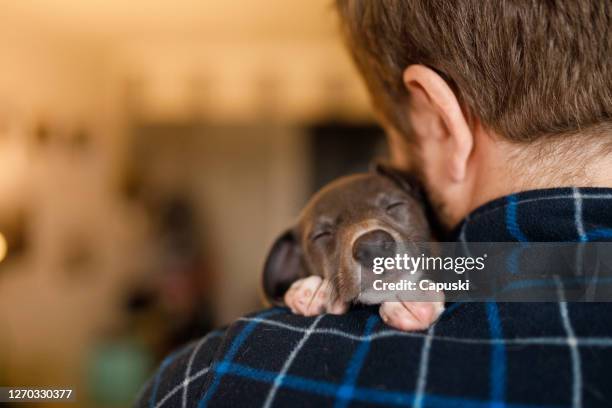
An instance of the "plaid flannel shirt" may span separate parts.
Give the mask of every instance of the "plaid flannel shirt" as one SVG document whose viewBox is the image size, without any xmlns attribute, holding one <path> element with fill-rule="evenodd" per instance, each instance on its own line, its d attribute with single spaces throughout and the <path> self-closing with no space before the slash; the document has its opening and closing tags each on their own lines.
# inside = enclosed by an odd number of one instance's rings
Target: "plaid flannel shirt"
<svg viewBox="0 0 612 408">
<path fill-rule="evenodd" d="M 265 310 L 240 319 L 223 330 L 215 331 L 168 356 L 138 397 L 137 406 L 151 408 L 225 406 L 385 406 L 400 405 L 416 407 L 579 407 L 612 406 L 612 303 L 567 303 L 562 297 L 557 303 L 455 303 L 449 306 L 435 325 L 425 332 L 404 333 L 386 326 L 378 316 L 376 307 L 357 308 L 341 316 L 300 317 L 280 308 Z M 523 241 L 571 241 L 612 240 L 612 189 L 592 188 L 561 188 L 525 192 L 493 201 L 470 214 L 456 232 L 457 239 L 476 242 Z"/>
</svg>

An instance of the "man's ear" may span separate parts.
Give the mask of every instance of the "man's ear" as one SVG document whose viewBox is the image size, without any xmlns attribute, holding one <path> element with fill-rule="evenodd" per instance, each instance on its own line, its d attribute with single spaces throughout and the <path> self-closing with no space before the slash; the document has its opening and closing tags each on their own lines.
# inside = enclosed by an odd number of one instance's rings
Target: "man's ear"
<svg viewBox="0 0 612 408">
<path fill-rule="evenodd" d="M 373 163 L 371 167 L 373 172 L 391 180 L 403 190 L 419 198 L 422 196 L 422 187 L 416 176 L 406 171 L 403 171 L 394 167 L 387 163 L 380 161 L 378 161 Z"/>
<path fill-rule="evenodd" d="M 302 253 L 302 249 L 293 231 L 289 230 L 280 235 L 274 243 L 268 254 L 264 267 L 263 274 L 263 288 L 265 296 L 270 303 L 278 306 L 283 305 L 283 297 L 293 282 L 298 279 L 306 276 Z"/>
<path fill-rule="evenodd" d="M 455 182 L 462 181 L 466 175 L 468 159 L 472 151 L 474 143 L 474 137 L 467 114 L 463 109 L 457 97 L 447 82 L 435 71 L 423 65 L 416 64 L 406 68 L 403 74 L 403 81 L 410 95 L 410 107 L 416 114 L 413 118 L 413 122 L 420 120 L 424 123 L 412 123 L 416 127 L 421 127 L 420 137 L 437 139 L 442 147 L 436 154 L 442 153 L 441 160 L 446 163 L 446 172 L 450 179 Z"/>
</svg>

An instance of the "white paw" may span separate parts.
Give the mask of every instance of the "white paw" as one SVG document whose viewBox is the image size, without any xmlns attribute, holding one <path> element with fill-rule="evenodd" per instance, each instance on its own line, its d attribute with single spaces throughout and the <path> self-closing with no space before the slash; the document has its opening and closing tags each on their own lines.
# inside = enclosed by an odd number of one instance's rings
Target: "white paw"
<svg viewBox="0 0 612 408">
<path fill-rule="evenodd" d="M 438 319 L 444 310 L 444 302 L 385 302 L 380 305 L 379 313 L 384 322 L 388 325 L 403 331 L 412 331 L 425 330 Z"/>
<path fill-rule="evenodd" d="M 312 276 L 295 281 L 284 296 L 284 302 L 291 310 L 295 314 L 306 316 L 314 316 L 326 312 L 334 314 L 342 314 L 348 309 L 348 305 L 337 301 L 331 304 L 332 292 L 332 286 L 329 281 L 325 280 L 318 276 Z"/>
</svg>

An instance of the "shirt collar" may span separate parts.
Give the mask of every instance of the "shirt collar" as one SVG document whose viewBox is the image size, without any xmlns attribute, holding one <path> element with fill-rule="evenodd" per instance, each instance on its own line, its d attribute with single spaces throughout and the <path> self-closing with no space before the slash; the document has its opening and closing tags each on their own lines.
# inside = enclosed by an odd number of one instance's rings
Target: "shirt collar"
<svg viewBox="0 0 612 408">
<path fill-rule="evenodd" d="M 468 215 L 453 232 L 452 236 L 455 240 L 477 242 L 498 242 L 521 241 L 529 242 L 612 241 L 612 188 L 585 188 L 569 187 L 534 190 L 514 194 L 494 200 L 478 208 Z"/>
</svg>

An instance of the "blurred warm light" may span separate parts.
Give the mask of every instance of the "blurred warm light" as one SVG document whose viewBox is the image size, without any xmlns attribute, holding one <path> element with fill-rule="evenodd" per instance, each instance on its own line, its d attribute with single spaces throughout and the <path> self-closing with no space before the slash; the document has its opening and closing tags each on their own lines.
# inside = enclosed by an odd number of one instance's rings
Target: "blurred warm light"
<svg viewBox="0 0 612 408">
<path fill-rule="evenodd" d="M 0 262 L 1 262 L 5 259 L 7 252 L 8 247 L 6 239 L 2 233 L 0 231 Z"/>
</svg>

